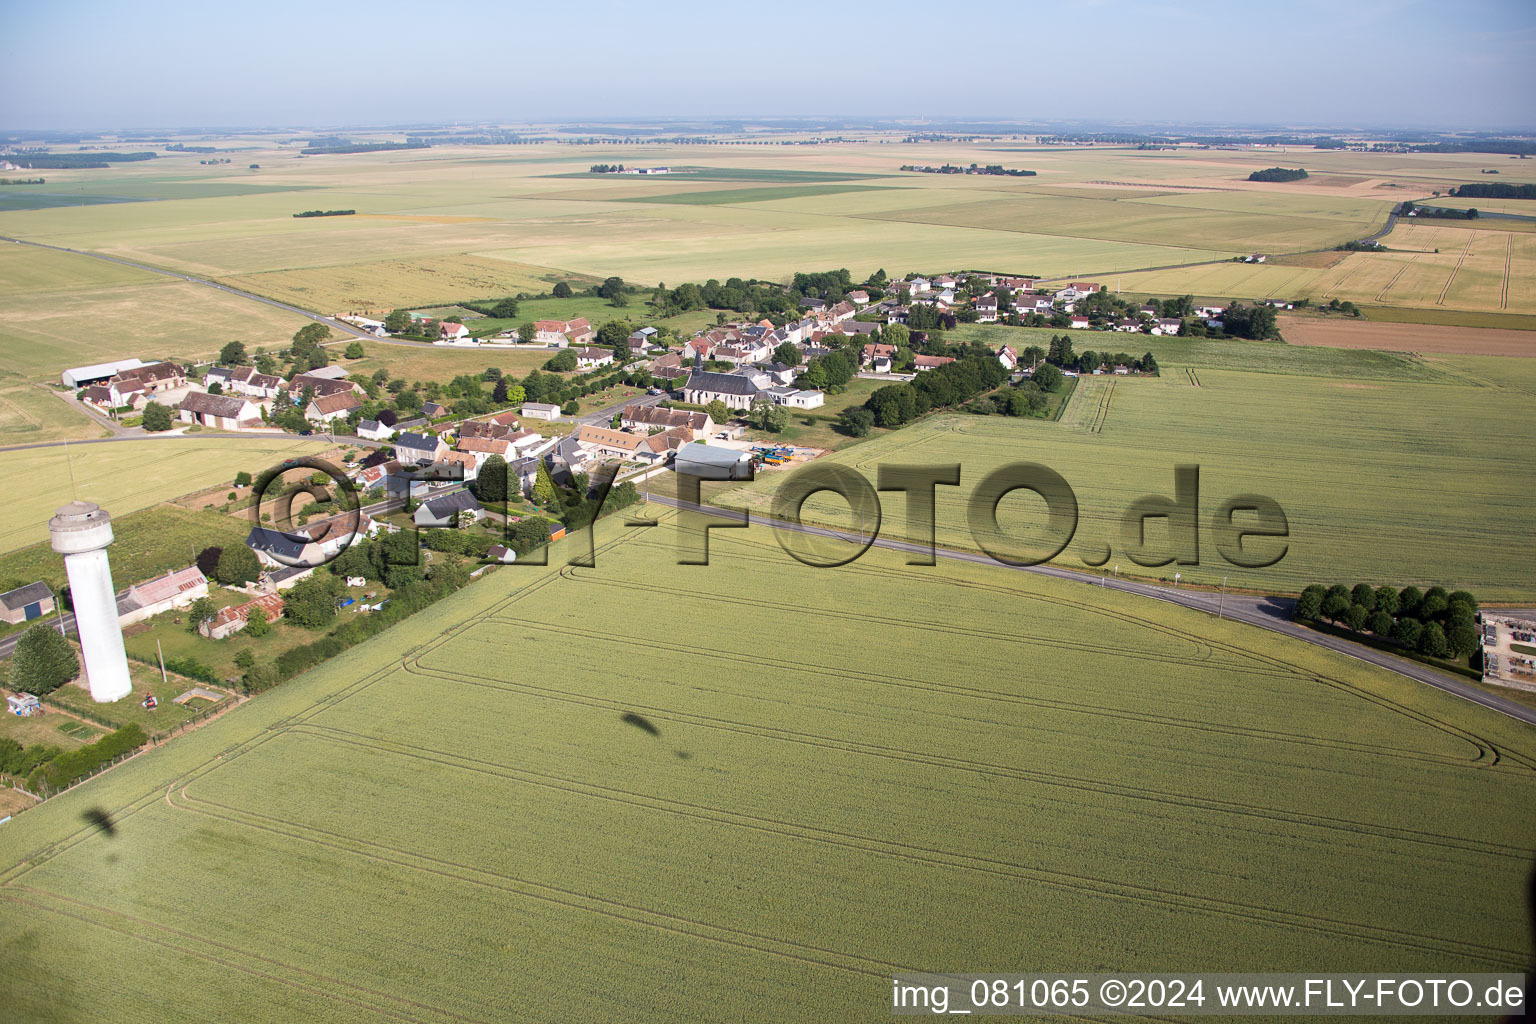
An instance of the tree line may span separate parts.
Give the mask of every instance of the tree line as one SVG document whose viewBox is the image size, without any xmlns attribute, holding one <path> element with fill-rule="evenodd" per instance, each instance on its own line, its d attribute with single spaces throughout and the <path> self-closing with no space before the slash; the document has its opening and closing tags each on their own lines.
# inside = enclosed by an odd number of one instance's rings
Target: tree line
<svg viewBox="0 0 1536 1024">
<path fill-rule="evenodd" d="M 356 209 L 338 209 L 334 210 L 313 210 L 305 211 L 293 214 L 292 217 L 297 219 L 320 217 L 347 216 L 356 214 Z"/>
<path fill-rule="evenodd" d="M 24 779 L 28 790 L 39 795 L 46 795 L 63 789 L 72 783 L 96 772 L 118 758 L 145 745 L 149 739 L 138 723 L 130 723 L 82 747 L 66 752 L 57 747 L 35 744 L 25 748 L 13 738 L 0 738 L 0 773 Z"/>
<path fill-rule="evenodd" d="M 1299 597 L 1292 617 L 1301 622 L 1327 621 L 1356 633 L 1368 632 L 1379 639 L 1428 657 L 1459 659 L 1479 651 L 1479 633 L 1476 625 L 1477 601 L 1470 592 L 1435 586 L 1423 591 L 1414 585 L 1398 589 L 1391 586 L 1372 587 L 1363 583 L 1350 588 L 1340 584 L 1325 587 L 1319 583 L 1307 587 Z"/>
<path fill-rule="evenodd" d="M 971 174 L 1013 176 L 1036 176 L 1038 172 L 1031 170 L 1006 168 L 999 164 L 981 166 L 975 163 L 968 166 L 951 165 L 947 163 L 938 167 L 927 165 L 901 165 L 900 170 L 907 172 L 946 174 Z"/>
<path fill-rule="evenodd" d="M 1280 167 L 1273 167 L 1255 171 L 1248 176 L 1248 181 L 1261 182 L 1287 182 L 1305 179 L 1309 177 L 1307 170 L 1300 168 L 1293 169 Z"/>
<path fill-rule="evenodd" d="M 1465 184 L 1452 188 L 1449 194 L 1456 197 L 1473 198 L 1515 199 L 1528 200 L 1536 199 L 1536 184 L 1518 184 L 1499 182 Z"/>
</svg>

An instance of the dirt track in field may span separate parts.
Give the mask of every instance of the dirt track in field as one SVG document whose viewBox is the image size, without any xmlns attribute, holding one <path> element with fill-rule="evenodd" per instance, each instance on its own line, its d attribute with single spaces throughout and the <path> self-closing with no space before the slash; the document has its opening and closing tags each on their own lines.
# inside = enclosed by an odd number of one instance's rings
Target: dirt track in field
<svg viewBox="0 0 1536 1024">
<path fill-rule="evenodd" d="M 1536 357 L 1536 331 L 1414 324 L 1279 317 L 1279 327 L 1286 341 L 1293 345 L 1433 353 Z"/>
</svg>

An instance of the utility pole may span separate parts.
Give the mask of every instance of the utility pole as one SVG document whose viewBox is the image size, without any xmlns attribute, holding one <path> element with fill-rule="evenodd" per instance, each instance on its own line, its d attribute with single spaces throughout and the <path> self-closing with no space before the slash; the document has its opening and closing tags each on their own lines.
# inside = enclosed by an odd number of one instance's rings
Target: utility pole
<svg viewBox="0 0 1536 1024">
<path fill-rule="evenodd" d="M 1220 593 L 1218 616 L 1219 620 L 1223 617 L 1224 607 L 1224 591 L 1228 577 L 1224 575 Z"/>
<path fill-rule="evenodd" d="M 163 684 L 168 682 L 160 639 L 157 637 L 157 653 L 159 658 L 159 662 L 162 674 L 162 680 Z"/>
</svg>

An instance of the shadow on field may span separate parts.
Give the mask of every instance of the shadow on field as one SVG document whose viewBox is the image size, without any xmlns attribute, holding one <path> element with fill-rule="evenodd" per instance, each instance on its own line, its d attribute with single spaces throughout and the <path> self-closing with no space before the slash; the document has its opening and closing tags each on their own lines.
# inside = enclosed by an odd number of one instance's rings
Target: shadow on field
<svg viewBox="0 0 1536 1024">
<path fill-rule="evenodd" d="M 660 737 L 660 731 L 658 727 L 643 716 L 630 712 L 626 712 L 620 717 L 623 722 L 642 730 L 654 737 Z"/>
<path fill-rule="evenodd" d="M 90 808 L 82 813 L 82 819 L 109 837 L 116 835 L 116 828 L 109 813 L 99 808 Z"/>
</svg>

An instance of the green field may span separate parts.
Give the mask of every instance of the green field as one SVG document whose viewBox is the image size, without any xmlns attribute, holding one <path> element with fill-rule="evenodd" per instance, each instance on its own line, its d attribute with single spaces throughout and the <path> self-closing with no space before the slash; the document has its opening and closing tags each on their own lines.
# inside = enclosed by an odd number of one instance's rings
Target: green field
<svg viewBox="0 0 1536 1024">
<path fill-rule="evenodd" d="M 97 502 L 115 518 L 233 478 L 241 469 L 256 473 L 291 456 L 320 453 L 329 446 L 289 435 L 238 438 L 194 436 L 161 440 L 137 440 L 47 448 L 0 451 L 0 478 L 14 482 L 16 491 L 8 500 L 5 515 L 0 521 L 0 553 L 47 539 L 47 522 L 57 508 L 76 498 Z"/>
<path fill-rule="evenodd" d="M 1081 569 L 1084 555 L 1109 544 L 1122 571 L 1215 584 L 1296 592 L 1315 580 L 1461 585 L 1485 598 L 1522 601 L 1536 596 L 1527 567 L 1536 562 L 1536 546 L 1523 511 L 1536 487 L 1536 470 L 1519 446 L 1493 439 L 1518 437 L 1532 414 L 1534 391 L 1519 372 L 1506 377 L 1488 361 L 1449 357 L 1430 363 L 1390 354 L 1237 342 L 1185 342 L 1147 338 L 1164 371 L 1158 379 L 1085 378 L 1059 423 L 946 413 L 876 437 L 833 456 L 873 480 L 878 464 L 962 464 L 962 486 L 937 488 L 939 544 L 973 549 L 965 502 L 976 482 L 997 466 L 1019 461 L 1042 462 L 1065 477 L 1076 493 L 1081 516 L 1076 538 L 1058 560 Z M 1147 494 L 1172 495 L 1174 466 L 1200 466 L 1202 528 L 1223 501 L 1238 494 L 1261 493 L 1278 501 L 1289 518 L 1291 541 L 1285 558 L 1269 569 L 1238 569 L 1218 557 L 1204 531 L 1199 567 L 1142 568 L 1128 561 L 1120 519 L 1133 500 Z M 778 476 L 720 492 L 719 504 L 768 512 Z M 1039 508 L 1017 496 L 1003 506 L 1009 528 L 1041 536 Z M 806 517 L 843 526 L 848 505 L 824 494 L 806 504 Z M 895 536 L 905 531 L 905 516 L 888 510 L 882 531 Z M 1080 349 L 1092 345 L 1091 337 L 1074 338 Z"/>
<path fill-rule="evenodd" d="M 1536 787 L 1531 733 L 1495 714 L 1343 657 L 1186 610 L 978 565 L 915 570 L 878 551 L 841 570 L 816 571 L 789 560 L 764 529 L 716 532 L 710 567 L 681 569 L 665 525 L 643 532 L 605 523 L 596 569 L 504 569 L 339 660 L 23 815 L 0 832 L 0 938 L 9 1016 L 27 1020 L 205 1020 L 234 1005 L 248 1021 L 317 1020 L 887 1020 L 891 973 L 1017 964 L 1023 933 L 1031 962 L 1135 969 L 1232 970 L 1520 970 L 1532 956 L 1521 904 Z M 709 621 L 722 612 L 766 617 L 753 630 L 667 630 L 659 624 Z M 81 823 L 90 807 L 111 814 L 112 834 Z M 969 671 L 956 673 L 955 641 L 963 637 Z"/>
</svg>

